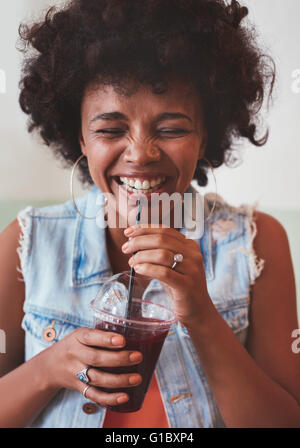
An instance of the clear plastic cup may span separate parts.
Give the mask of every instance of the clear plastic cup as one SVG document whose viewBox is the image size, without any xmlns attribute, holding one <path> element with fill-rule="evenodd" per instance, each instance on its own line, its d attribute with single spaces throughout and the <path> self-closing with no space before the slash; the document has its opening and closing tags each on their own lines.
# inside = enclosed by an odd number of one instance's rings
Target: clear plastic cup
<svg viewBox="0 0 300 448">
<path fill-rule="evenodd" d="M 140 385 L 132 387 L 116 389 L 102 388 L 105 392 L 125 392 L 130 397 L 126 403 L 115 406 L 107 406 L 110 410 L 118 412 L 136 412 L 141 408 L 155 369 L 156 364 L 166 337 L 172 324 L 176 322 L 176 318 L 171 306 L 171 300 L 163 287 L 159 282 L 159 287 L 151 288 L 149 277 L 135 275 L 132 287 L 132 298 L 130 310 L 130 315 L 128 319 L 128 291 L 130 280 L 130 272 L 123 272 L 112 277 L 104 283 L 96 297 L 91 303 L 91 307 L 94 313 L 94 327 L 103 331 L 108 331 L 122 334 L 126 340 L 126 345 L 122 349 L 138 351 L 144 355 L 141 363 L 131 366 L 101 368 L 102 371 L 113 373 L 139 373 L 143 379 Z M 164 304 L 155 303 L 158 301 Z"/>
</svg>

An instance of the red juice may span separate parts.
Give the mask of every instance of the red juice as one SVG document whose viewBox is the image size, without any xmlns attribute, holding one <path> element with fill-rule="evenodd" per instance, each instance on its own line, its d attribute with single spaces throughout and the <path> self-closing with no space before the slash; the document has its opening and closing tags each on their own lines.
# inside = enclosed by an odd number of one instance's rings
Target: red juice
<svg viewBox="0 0 300 448">
<path fill-rule="evenodd" d="M 111 367 L 101 368 L 102 371 L 116 374 L 131 373 L 139 373 L 142 378 L 142 382 L 137 386 L 117 389 L 103 388 L 99 388 L 104 392 L 124 392 L 129 396 L 129 400 L 123 404 L 115 406 L 107 406 L 108 409 L 119 412 L 133 412 L 137 411 L 141 408 L 155 369 L 156 363 L 160 354 L 165 338 L 170 330 L 166 329 L 154 330 L 128 327 L 124 329 L 124 326 L 108 322 L 98 321 L 95 328 L 105 331 L 115 332 L 124 335 L 127 344 L 122 349 L 138 351 L 142 353 L 143 359 L 140 363 L 130 366 Z M 138 320 L 142 322 L 144 320 L 141 316 Z M 145 319 L 146 322 L 151 322 L 151 319 Z M 157 322 L 154 318 L 152 322 Z"/>
</svg>

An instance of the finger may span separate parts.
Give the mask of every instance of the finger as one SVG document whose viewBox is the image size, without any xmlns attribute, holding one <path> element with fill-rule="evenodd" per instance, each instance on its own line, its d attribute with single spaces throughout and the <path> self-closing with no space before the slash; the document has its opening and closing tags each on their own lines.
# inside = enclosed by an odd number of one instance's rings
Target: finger
<svg viewBox="0 0 300 448">
<path fill-rule="evenodd" d="M 124 374 L 115 374 L 104 372 L 99 369 L 92 369 L 92 368 L 88 370 L 88 375 L 90 379 L 89 383 L 93 386 L 109 388 L 127 388 L 139 385 L 142 380 L 142 376 L 136 373 Z"/>
<path fill-rule="evenodd" d="M 165 266 L 157 265 L 149 263 L 144 263 L 135 266 L 135 271 L 140 274 L 153 278 L 155 278 L 167 284 L 172 287 L 180 290 L 184 287 L 184 283 L 186 276 L 180 273 Z"/>
<path fill-rule="evenodd" d="M 169 266 L 173 264 L 174 253 L 168 249 L 150 249 L 146 250 L 142 250 L 137 252 L 136 254 L 132 255 L 128 262 L 131 267 L 137 264 L 144 263 L 150 263 L 162 265 Z"/>
<path fill-rule="evenodd" d="M 165 234 L 159 233 L 157 234 L 145 235 L 133 237 L 126 243 L 122 247 L 122 251 L 127 254 L 139 251 L 139 250 L 154 249 L 160 248 L 161 249 L 168 249 L 174 253 L 182 253 L 184 256 L 186 252 L 185 244 L 185 240 L 179 240 Z"/>
<path fill-rule="evenodd" d="M 137 225 L 129 227 L 130 228 L 125 229 L 124 234 L 129 237 L 140 235 L 159 234 L 167 234 L 179 240 L 186 240 L 185 236 L 176 229 L 168 227 L 165 226 L 160 224 L 159 227 L 151 227 L 151 225 L 143 224 L 137 224 Z"/>
<path fill-rule="evenodd" d="M 85 394 L 86 399 L 89 400 L 93 401 L 101 406 L 105 407 L 106 406 L 116 406 L 124 403 L 128 401 L 130 397 L 126 394 L 118 392 L 114 393 L 109 393 L 103 392 L 96 388 L 91 386 L 87 390 Z M 85 387 L 81 387 L 80 392 L 83 393 Z"/>
<path fill-rule="evenodd" d="M 81 345 L 76 353 L 77 359 L 87 366 L 100 367 L 113 367 L 133 365 L 138 364 L 142 361 L 143 357 L 141 353 L 137 351 L 129 351 L 125 350 L 119 351 L 115 351 L 96 349 L 86 346 Z"/>
<path fill-rule="evenodd" d="M 195 240 L 188 238 L 184 235 L 180 233 L 177 229 L 162 226 L 161 224 L 159 228 L 150 227 L 146 224 L 137 224 L 139 225 L 132 226 L 124 230 L 125 235 L 129 237 L 129 241 L 137 236 L 157 234 L 155 235 L 167 235 L 174 238 L 179 240 L 182 244 L 183 241 L 185 248 L 189 247 L 188 248 L 189 253 L 194 254 L 197 258 L 197 254 L 201 254 L 199 244 Z M 130 234 L 126 233 L 130 230 Z"/>
<path fill-rule="evenodd" d="M 145 250 L 139 251 L 130 258 L 128 262 L 131 267 L 135 268 L 135 266 L 140 264 L 147 263 L 164 266 L 171 269 L 171 268 L 174 263 L 174 253 L 166 249 L 157 249 L 153 250 Z M 176 264 L 175 268 L 177 272 L 184 274 L 188 274 L 193 272 L 193 266 L 195 266 L 195 263 L 184 258 L 182 262 Z"/>
<path fill-rule="evenodd" d="M 102 331 L 100 330 L 82 327 L 78 330 L 76 335 L 79 342 L 84 345 L 88 346 L 112 348 L 121 347 L 125 345 L 125 339 L 123 336 L 116 333 Z"/>
</svg>

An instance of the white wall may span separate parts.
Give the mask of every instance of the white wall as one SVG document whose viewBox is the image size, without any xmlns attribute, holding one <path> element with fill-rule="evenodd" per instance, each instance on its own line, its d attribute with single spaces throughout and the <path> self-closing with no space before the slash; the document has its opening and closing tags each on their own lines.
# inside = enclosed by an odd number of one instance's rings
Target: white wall
<svg viewBox="0 0 300 448">
<path fill-rule="evenodd" d="M 292 91 L 292 74 L 296 69 L 300 69 L 300 55 L 299 48 L 300 34 L 298 20 L 300 16 L 300 0 L 244 0 L 251 12 L 250 17 L 257 23 L 262 42 L 270 49 L 277 64 L 278 77 L 276 91 L 276 100 L 268 120 L 270 128 L 270 139 L 266 146 L 258 149 L 248 144 L 244 145 L 244 162 L 240 167 L 233 169 L 223 167 L 217 170 L 218 192 L 233 204 L 259 201 L 260 208 L 275 208 L 283 210 L 287 208 L 300 209 L 300 201 L 299 197 L 300 185 L 299 167 L 300 163 L 300 148 L 298 131 L 300 122 L 300 87 L 298 93 Z M 0 93 L 0 134 L 1 138 L 0 189 L 0 200 L 9 198 L 42 199 L 46 198 L 65 199 L 69 194 L 69 171 L 59 168 L 59 163 L 53 159 L 51 152 L 26 132 L 26 117 L 20 112 L 18 104 L 18 91 L 17 87 L 20 74 L 20 56 L 15 49 L 18 25 L 21 20 L 36 17 L 47 6 L 60 2 L 52 0 L 12 0 L 5 3 L 5 8 L 0 16 L 0 69 L 4 70 L 6 75 L 6 93 Z M 212 181 L 208 189 L 213 191 L 214 186 Z"/>
<path fill-rule="evenodd" d="M 244 2 L 250 8 L 250 20 L 257 24 L 257 28 L 260 34 L 260 40 L 265 48 L 269 49 L 275 61 L 277 70 L 277 82 L 274 94 L 274 103 L 268 117 L 270 132 L 269 142 L 260 149 L 248 144 L 244 145 L 244 162 L 240 167 L 233 169 L 220 167 L 217 171 L 217 179 L 219 192 L 232 203 L 237 205 L 242 202 L 252 202 L 259 201 L 260 208 L 290 209 L 300 209 L 300 178 L 299 174 L 300 156 L 300 137 L 299 133 L 300 117 L 300 77 L 298 72 L 298 80 L 292 77 L 294 71 L 300 68 L 300 53 L 299 49 L 300 35 L 299 21 L 300 15 L 300 0 L 249 0 Z"/>
<path fill-rule="evenodd" d="M 0 68 L 6 72 L 6 94 L 0 94 L 0 153 L 1 157 L 0 168 L 0 200 L 13 199 L 44 199 L 49 198 L 64 199 L 69 197 L 69 172 L 59 167 L 59 162 L 54 159 L 50 150 L 26 132 L 26 124 L 27 116 L 21 112 L 18 102 L 18 84 L 20 76 L 20 65 L 22 56 L 15 48 L 18 37 L 18 26 L 22 20 L 39 16 L 39 12 L 53 2 L 42 0 L 13 0 L 5 3 L 5 7 L 0 15 Z"/>
</svg>

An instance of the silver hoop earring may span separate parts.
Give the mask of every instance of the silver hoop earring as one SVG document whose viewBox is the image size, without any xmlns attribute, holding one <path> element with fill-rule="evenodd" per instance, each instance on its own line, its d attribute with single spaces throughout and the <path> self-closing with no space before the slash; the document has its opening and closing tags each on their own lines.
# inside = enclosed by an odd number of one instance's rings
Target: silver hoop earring
<svg viewBox="0 0 300 448">
<path fill-rule="evenodd" d="M 217 200 L 218 192 L 217 187 L 217 183 L 216 178 L 215 171 L 212 165 L 209 161 L 209 160 L 204 157 L 202 159 L 207 163 L 211 170 L 215 185 L 215 199 L 212 207 L 210 212 L 207 218 L 205 219 L 207 220 L 211 217 L 215 209 Z"/>
<path fill-rule="evenodd" d="M 85 155 L 81 155 L 76 161 L 73 167 L 71 172 L 70 183 L 70 190 L 73 203 L 76 211 L 79 215 L 85 219 L 89 219 L 92 220 L 97 218 L 101 209 L 107 205 L 108 201 L 105 195 L 104 198 L 104 202 L 105 203 L 101 204 L 100 209 L 95 217 L 88 217 L 82 214 L 78 208 L 75 200 L 74 193 L 73 183 L 75 171 L 78 165 L 82 159 L 83 157 L 87 157 Z"/>
<path fill-rule="evenodd" d="M 210 168 L 210 170 L 211 170 L 215 185 L 215 199 L 212 207 L 209 214 L 206 218 L 205 221 L 209 220 L 209 219 L 212 215 L 215 209 L 217 200 L 218 193 L 217 188 L 217 183 L 216 178 L 215 171 L 213 167 L 209 161 L 205 158 L 203 157 L 202 159 L 205 161 Z M 184 203 L 184 199 L 183 198 L 182 203 Z"/>
</svg>

